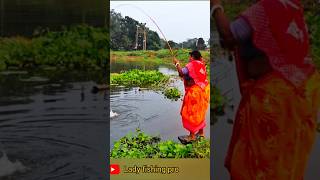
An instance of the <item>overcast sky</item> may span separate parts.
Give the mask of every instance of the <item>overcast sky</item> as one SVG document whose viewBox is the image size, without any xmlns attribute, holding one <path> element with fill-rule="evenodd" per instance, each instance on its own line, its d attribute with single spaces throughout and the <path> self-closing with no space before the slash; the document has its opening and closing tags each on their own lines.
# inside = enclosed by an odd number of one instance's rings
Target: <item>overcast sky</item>
<svg viewBox="0 0 320 180">
<path fill-rule="evenodd" d="M 116 12 L 120 12 L 124 16 L 129 16 L 136 20 L 140 22 L 147 23 L 147 27 L 157 32 L 162 39 L 163 37 L 156 26 L 139 8 L 141 9 L 154 19 L 164 34 L 167 40 L 172 40 L 179 43 L 184 41 L 190 38 L 198 38 L 202 37 L 207 42 L 210 36 L 210 12 L 209 1 L 110 1 L 110 9 L 114 9 Z"/>
</svg>

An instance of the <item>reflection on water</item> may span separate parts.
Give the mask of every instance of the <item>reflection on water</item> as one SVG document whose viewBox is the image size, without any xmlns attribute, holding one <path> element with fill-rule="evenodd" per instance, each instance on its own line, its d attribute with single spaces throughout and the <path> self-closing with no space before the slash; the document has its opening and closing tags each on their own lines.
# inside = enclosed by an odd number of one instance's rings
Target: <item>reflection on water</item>
<svg viewBox="0 0 320 180">
<path fill-rule="evenodd" d="M 110 101 L 111 109 L 119 115 L 112 118 L 111 117 L 110 126 L 111 135 L 110 133 L 111 146 L 112 148 L 114 142 L 125 135 L 130 132 L 134 132 L 136 128 L 140 128 L 145 132 L 155 135 L 159 135 L 164 139 L 172 139 L 176 141 L 179 135 L 184 135 L 188 133 L 183 127 L 181 122 L 180 109 L 182 104 L 182 100 L 174 101 L 165 98 L 161 92 L 146 89 L 117 87 L 111 90 L 110 95 Z M 111 63 L 111 72 L 119 72 L 123 70 L 133 69 L 137 67 L 144 67 L 140 64 L 136 63 L 132 63 L 128 65 L 124 65 L 120 63 Z M 156 69 L 165 74 L 170 75 L 177 75 L 177 73 L 173 66 L 159 66 L 155 65 L 153 66 L 144 66 L 146 70 L 152 70 Z M 180 91 L 184 92 L 183 83 L 179 78 L 175 77 L 170 86 L 178 87 Z M 208 109 L 206 117 L 207 125 L 205 130 L 207 138 L 209 137 L 210 131 L 209 123 L 210 119 L 210 112 Z M 121 69 L 125 67 L 127 69 Z"/>
<path fill-rule="evenodd" d="M 226 114 L 223 116 L 218 117 L 217 122 L 213 125 L 214 147 L 214 173 L 214 179 L 230 179 L 229 174 L 227 170 L 224 166 L 224 159 L 226 155 L 232 132 L 233 125 L 230 122 L 230 120 L 234 120 L 236 110 L 240 101 L 241 96 L 239 90 L 237 77 L 234 62 L 227 61 L 227 57 L 222 57 L 216 61 L 212 63 L 213 80 L 215 84 L 227 98 L 229 103 L 225 110 Z M 320 165 L 320 157 L 318 152 L 320 152 L 320 148 L 319 133 L 311 154 L 306 172 L 305 179 L 308 180 L 315 180 L 319 179 L 320 175 L 319 167 Z"/>
<path fill-rule="evenodd" d="M 4 155 L 0 156 L 0 162 L 6 163 L 5 167 L 1 166 L 1 170 L 12 173 L 9 179 L 24 179 L 28 180 L 39 179 L 86 179 L 89 177 L 95 179 L 102 179 L 105 166 L 105 155 L 107 151 L 103 145 L 107 140 L 107 134 L 106 134 L 108 114 L 107 109 L 108 101 L 105 97 L 105 94 L 91 94 L 91 88 L 96 84 L 91 79 L 98 79 L 98 75 L 91 75 L 85 72 L 37 72 L 33 71 L 28 73 L 12 72 L 0 73 L 0 150 L 8 156 L 8 161 Z M 25 166 L 25 171 L 20 170 Z"/>
</svg>

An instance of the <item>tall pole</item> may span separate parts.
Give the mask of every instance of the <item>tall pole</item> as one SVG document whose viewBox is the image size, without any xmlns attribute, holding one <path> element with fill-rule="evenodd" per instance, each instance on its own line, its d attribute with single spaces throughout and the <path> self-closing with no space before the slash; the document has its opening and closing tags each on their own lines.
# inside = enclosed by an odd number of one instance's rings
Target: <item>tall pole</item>
<svg viewBox="0 0 320 180">
<path fill-rule="evenodd" d="M 135 44 L 135 48 L 137 51 L 138 47 L 138 40 L 139 28 L 137 24 L 136 26 L 137 30 L 136 31 L 136 36 L 135 41 L 136 39 Z"/>
<path fill-rule="evenodd" d="M 143 50 L 146 50 L 146 40 L 147 42 L 146 35 L 146 29 L 144 26 L 144 32 L 143 45 Z"/>
</svg>

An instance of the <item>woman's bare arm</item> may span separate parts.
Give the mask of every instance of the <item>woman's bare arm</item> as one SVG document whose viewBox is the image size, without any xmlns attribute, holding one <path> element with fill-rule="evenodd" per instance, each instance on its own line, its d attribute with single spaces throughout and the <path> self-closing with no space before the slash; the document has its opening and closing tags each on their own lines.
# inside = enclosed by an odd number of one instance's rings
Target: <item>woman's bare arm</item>
<svg viewBox="0 0 320 180">
<path fill-rule="evenodd" d="M 174 57 L 174 59 L 173 60 L 175 65 L 180 77 L 183 77 L 183 74 L 182 69 L 179 63 L 179 60 Z"/>
<path fill-rule="evenodd" d="M 221 38 L 222 42 L 221 42 L 223 47 L 228 49 L 231 50 L 234 48 L 237 43 L 237 42 L 233 35 L 230 27 L 230 23 L 228 19 L 224 13 L 222 9 L 219 8 L 215 10 L 211 16 L 215 19 L 215 21 L 219 34 Z M 221 5 L 220 0 L 211 0 L 210 2 L 211 8 L 216 5 Z"/>
</svg>

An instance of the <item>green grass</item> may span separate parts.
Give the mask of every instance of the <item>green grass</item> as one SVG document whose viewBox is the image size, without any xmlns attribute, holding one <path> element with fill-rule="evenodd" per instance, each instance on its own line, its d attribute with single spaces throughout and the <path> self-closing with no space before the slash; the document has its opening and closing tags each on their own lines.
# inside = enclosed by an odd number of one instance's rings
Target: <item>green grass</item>
<svg viewBox="0 0 320 180">
<path fill-rule="evenodd" d="M 210 158 L 210 143 L 208 139 L 201 138 L 193 143 L 192 144 L 184 145 L 175 142 L 171 140 L 161 141 L 161 138 L 157 136 L 151 136 L 144 133 L 138 129 L 134 135 L 130 133 L 114 143 L 114 147 L 112 149 L 110 153 L 110 158 L 129 158 L 133 159 L 142 158 Z"/>
<path fill-rule="evenodd" d="M 22 68 L 45 66 L 64 67 L 81 69 L 85 69 L 102 67 L 109 56 L 108 39 L 108 33 L 106 28 L 98 28 L 82 25 L 80 26 L 75 26 L 68 28 L 64 28 L 64 30 L 58 32 L 46 31 L 42 31 L 42 33 L 35 34 L 32 38 L 17 37 L 5 38 L 0 38 L 0 71 L 10 66 Z"/>
<path fill-rule="evenodd" d="M 172 65 L 172 67 L 174 67 L 170 50 L 166 49 L 162 49 L 162 50 L 155 51 L 151 50 L 143 51 L 110 51 L 111 59 L 112 62 L 118 63 L 135 62 L 140 64 L 141 65 L 151 65 L 149 64 L 158 65 Z M 186 49 L 177 49 L 179 50 L 174 50 L 174 54 L 177 59 L 180 60 L 180 65 L 184 66 L 188 63 L 189 59 L 189 52 L 192 50 Z M 206 51 L 201 51 L 202 56 L 205 60 L 207 73 L 207 77 L 210 78 L 210 67 L 209 63 L 210 59 L 210 52 Z"/>
<path fill-rule="evenodd" d="M 115 73 L 112 73 L 110 79 L 110 84 L 120 85 L 128 87 L 159 87 L 167 84 L 169 80 L 169 76 L 167 76 L 158 71 L 152 70 L 145 71 L 136 69 L 126 71 L 119 74 Z"/>
<path fill-rule="evenodd" d="M 145 61 L 146 62 L 150 62 L 162 64 L 172 64 L 172 56 L 170 50 L 164 49 L 156 51 L 151 50 L 143 51 L 111 51 L 111 61 L 137 61 L 141 62 Z M 177 59 L 179 59 L 182 63 L 186 64 L 188 62 L 189 58 L 189 52 L 192 50 L 186 49 L 177 49 L 179 50 L 174 50 L 173 53 Z M 208 62 L 209 62 L 210 55 L 208 51 L 201 51 L 201 53 L 204 59 Z"/>
</svg>

